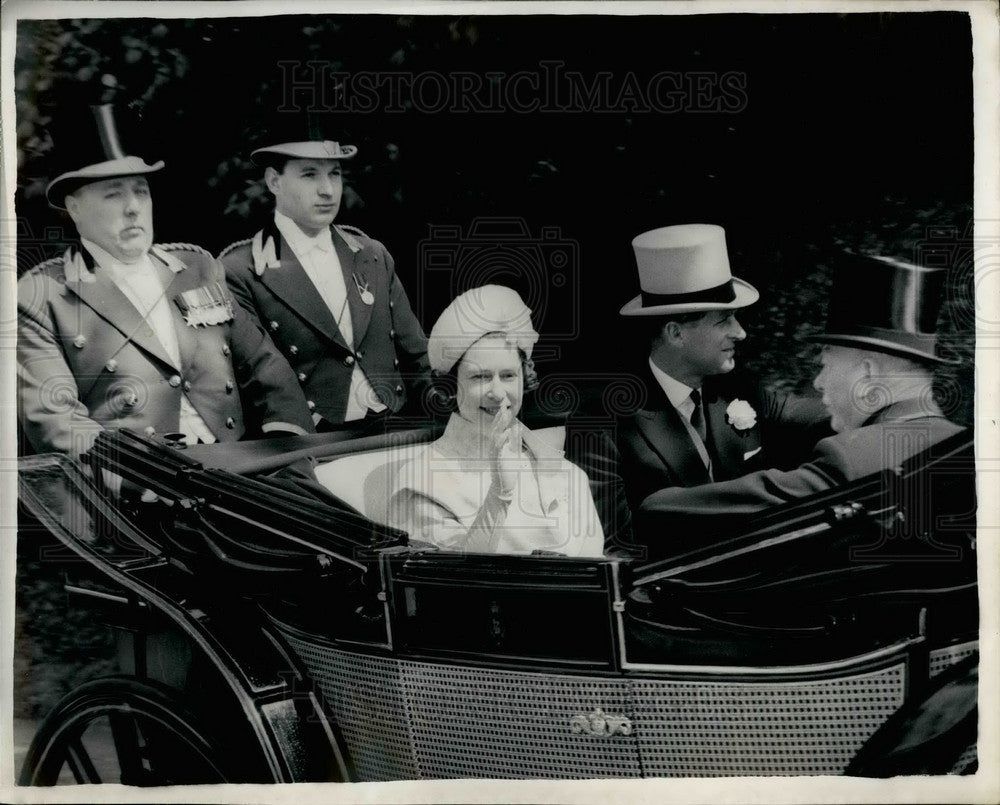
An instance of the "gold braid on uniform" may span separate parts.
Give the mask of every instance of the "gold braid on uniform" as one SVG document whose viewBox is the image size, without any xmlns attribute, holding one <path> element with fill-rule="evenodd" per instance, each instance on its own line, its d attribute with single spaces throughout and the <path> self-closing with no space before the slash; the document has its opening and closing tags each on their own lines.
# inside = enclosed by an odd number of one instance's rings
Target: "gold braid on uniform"
<svg viewBox="0 0 1000 805">
<path fill-rule="evenodd" d="M 232 243 L 223 249 L 218 255 L 218 259 L 220 259 L 232 251 L 240 247 L 252 243 L 250 242 L 254 239 L 251 237 Z"/>
<path fill-rule="evenodd" d="M 372 240 L 364 231 L 357 227 L 352 225 L 339 223 L 334 226 L 336 226 L 353 234 L 363 237 L 367 239 Z"/>
<path fill-rule="evenodd" d="M 204 254 L 210 257 L 214 257 L 208 250 L 196 244 L 179 242 L 173 242 L 171 243 L 163 243 L 153 244 L 157 247 L 167 252 L 177 250 L 191 251 Z"/>
<path fill-rule="evenodd" d="M 31 267 L 23 272 L 25 274 L 29 272 L 46 270 L 55 267 L 64 263 L 65 256 L 64 254 L 49 258 Z"/>
</svg>

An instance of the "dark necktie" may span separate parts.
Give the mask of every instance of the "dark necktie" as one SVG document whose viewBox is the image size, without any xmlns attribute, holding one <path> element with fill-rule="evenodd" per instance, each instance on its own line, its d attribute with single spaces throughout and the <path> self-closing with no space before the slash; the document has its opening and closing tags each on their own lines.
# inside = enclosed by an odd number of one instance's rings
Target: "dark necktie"
<svg viewBox="0 0 1000 805">
<path fill-rule="evenodd" d="M 703 442 L 707 441 L 707 431 L 705 419 L 702 406 L 702 401 L 700 391 L 696 389 L 692 391 L 690 397 L 694 404 L 694 409 L 690 419 L 691 424 Z"/>
</svg>

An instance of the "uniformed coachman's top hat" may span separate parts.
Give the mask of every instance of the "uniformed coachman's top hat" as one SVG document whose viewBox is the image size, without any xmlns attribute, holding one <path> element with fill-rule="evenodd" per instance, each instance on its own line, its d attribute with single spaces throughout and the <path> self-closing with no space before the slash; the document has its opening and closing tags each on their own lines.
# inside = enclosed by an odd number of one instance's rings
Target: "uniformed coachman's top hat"
<svg viewBox="0 0 1000 805">
<path fill-rule="evenodd" d="M 848 252 L 843 253 L 834 266 L 833 284 L 829 303 L 826 333 L 810 337 L 811 341 L 877 351 L 932 363 L 955 364 L 959 361 L 937 355 L 936 330 L 947 273 L 947 269 L 922 267 L 889 257 Z"/>
<path fill-rule="evenodd" d="M 354 157 L 358 150 L 354 145 L 342 145 L 325 137 L 323 116 L 318 113 L 302 110 L 283 112 L 277 111 L 266 124 L 265 129 L 258 138 L 259 145 L 251 154 L 251 158 L 257 166 L 266 167 L 289 158 L 312 159 L 331 159 L 346 160 Z"/>
<path fill-rule="evenodd" d="M 89 106 L 89 112 L 68 113 L 61 122 L 62 128 L 53 138 L 57 157 L 67 170 L 61 173 L 46 186 L 46 196 L 50 205 L 57 209 L 64 209 L 65 196 L 85 184 L 115 177 L 153 173 L 165 167 L 162 160 L 150 165 L 142 157 L 127 155 L 120 142 L 115 110 L 112 104 Z"/>
<path fill-rule="evenodd" d="M 747 282 L 732 276 L 726 246 L 725 233 L 722 227 L 708 224 L 686 224 L 659 228 L 638 235 L 632 242 L 637 264 L 641 293 L 623 306 L 619 313 L 624 316 L 661 316 L 673 314 L 739 308 L 753 304 L 759 297 L 757 290 Z"/>
</svg>

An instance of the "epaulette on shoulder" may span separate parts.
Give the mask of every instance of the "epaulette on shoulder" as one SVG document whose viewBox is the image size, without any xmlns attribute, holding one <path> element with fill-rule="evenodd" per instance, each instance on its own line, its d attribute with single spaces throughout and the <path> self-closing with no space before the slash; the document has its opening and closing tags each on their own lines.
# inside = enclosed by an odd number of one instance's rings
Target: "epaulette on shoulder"
<svg viewBox="0 0 1000 805">
<path fill-rule="evenodd" d="M 368 239 L 372 239 L 364 231 L 357 227 L 352 225 L 346 224 L 336 224 L 337 227 L 350 233 Z"/>
<path fill-rule="evenodd" d="M 221 251 L 218 256 L 218 259 L 220 259 L 236 249 L 243 246 L 250 244 L 253 238 L 248 238 L 246 239 L 240 240 L 230 244 Z"/>
<path fill-rule="evenodd" d="M 212 254 L 204 248 L 195 244 L 179 242 L 173 242 L 171 243 L 159 243 L 155 245 L 162 250 L 167 252 L 174 251 L 190 251 L 203 254 L 212 257 Z"/>
<path fill-rule="evenodd" d="M 35 265 L 23 272 L 22 277 L 28 273 L 43 272 L 56 268 L 62 268 L 64 264 L 64 255 L 58 255 Z"/>
</svg>

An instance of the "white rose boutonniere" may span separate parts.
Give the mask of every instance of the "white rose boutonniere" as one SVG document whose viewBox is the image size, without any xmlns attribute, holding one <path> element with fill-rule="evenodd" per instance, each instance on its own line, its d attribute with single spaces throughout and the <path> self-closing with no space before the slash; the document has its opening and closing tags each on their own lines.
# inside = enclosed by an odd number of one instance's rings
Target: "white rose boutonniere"
<svg viewBox="0 0 1000 805">
<path fill-rule="evenodd" d="M 737 431 L 742 433 L 755 427 L 757 420 L 757 416 L 756 412 L 748 402 L 740 399 L 734 399 L 728 406 L 726 410 L 727 422 Z"/>
</svg>

